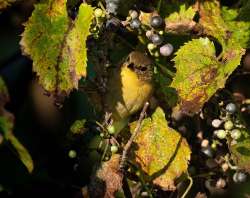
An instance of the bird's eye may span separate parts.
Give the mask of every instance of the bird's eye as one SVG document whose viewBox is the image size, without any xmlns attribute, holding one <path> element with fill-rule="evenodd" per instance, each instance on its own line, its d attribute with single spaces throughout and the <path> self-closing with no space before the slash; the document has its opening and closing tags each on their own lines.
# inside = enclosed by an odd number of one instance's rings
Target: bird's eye
<svg viewBox="0 0 250 198">
<path fill-rule="evenodd" d="M 142 72 L 143 70 L 143 72 L 147 70 L 147 67 L 145 66 L 141 66 L 139 67 Z"/>
<path fill-rule="evenodd" d="M 135 67 L 134 63 L 131 63 L 127 66 L 128 68 L 133 70 Z"/>
</svg>

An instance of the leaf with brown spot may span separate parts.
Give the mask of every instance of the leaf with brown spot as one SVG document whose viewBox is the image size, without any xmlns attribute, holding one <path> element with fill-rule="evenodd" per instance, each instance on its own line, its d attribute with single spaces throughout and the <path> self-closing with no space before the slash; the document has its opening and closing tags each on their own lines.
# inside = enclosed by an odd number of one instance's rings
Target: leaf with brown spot
<svg viewBox="0 0 250 198">
<path fill-rule="evenodd" d="M 244 8 L 239 11 L 226 8 L 228 7 L 221 7 L 220 2 L 216 0 L 212 0 L 208 1 L 207 0 L 199 3 L 199 10 L 200 18 L 199 23 L 202 27 L 203 31 L 203 34 L 211 36 L 215 38 L 219 41 L 222 46 L 223 53 L 229 51 L 227 50 L 238 48 L 238 49 L 242 48 L 246 48 L 249 44 L 250 28 L 250 23 L 246 19 L 246 12 L 248 15 L 250 8 L 250 4 L 246 5 Z"/>
<path fill-rule="evenodd" d="M 86 40 L 89 34 L 89 30 L 93 15 L 93 8 L 89 5 L 85 3 L 82 3 L 79 8 L 78 14 L 75 20 L 73 20 L 68 16 L 67 11 L 66 0 L 47 0 L 35 5 L 35 8 L 31 16 L 25 26 L 25 30 L 22 35 L 22 38 L 20 43 L 24 54 L 30 56 L 33 61 L 33 71 L 37 73 L 39 82 L 46 91 L 54 93 L 59 96 L 68 94 L 73 89 L 78 87 L 78 80 L 82 77 L 86 77 L 87 55 Z"/>
<path fill-rule="evenodd" d="M 148 118 L 144 119 L 142 124 L 142 128 L 140 132 L 134 141 L 136 145 L 134 150 L 135 154 L 135 162 L 140 166 L 142 170 L 148 177 L 155 184 L 167 190 L 175 190 L 175 179 L 177 178 L 187 171 L 188 165 L 190 158 L 191 152 L 188 144 L 186 140 L 177 132 L 173 129 L 168 127 L 165 115 L 162 109 L 158 107 L 153 114 L 152 118 Z M 134 128 L 136 126 L 136 122 L 131 124 L 131 132 Z"/>
<path fill-rule="evenodd" d="M 179 97 L 179 101 L 176 110 L 180 110 L 187 114 L 192 115 L 198 112 L 209 99 L 218 89 L 223 88 L 228 76 L 229 76 L 240 63 L 241 58 L 244 53 L 244 50 L 238 49 L 234 49 L 228 50 L 224 54 L 222 62 L 218 61 L 216 56 L 215 47 L 213 43 L 207 38 L 202 38 L 198 39 L 194 39 L 183 46 L 176 52 L 176 57 L 172 60 L 174 60 L 177 71 L 173 81 L 170 86 L 176 89 L 178 93 Z"/>
<path fill-rule="evenodd" d="M 174 12 L 172 13 L 167 17 L 165 19 L 166 24 L 165 29 L 166 32 L 182 34 L 183 33 L 187 33 L 191 31 L 195 27 L 196 23 L 193 19 L 196 13 L 196 10 L 192 7 L 191 6 L 187 8 L 185 4 L 181 5 L 180 4 L 180 9 L 178 12 Z"/>
</svg>

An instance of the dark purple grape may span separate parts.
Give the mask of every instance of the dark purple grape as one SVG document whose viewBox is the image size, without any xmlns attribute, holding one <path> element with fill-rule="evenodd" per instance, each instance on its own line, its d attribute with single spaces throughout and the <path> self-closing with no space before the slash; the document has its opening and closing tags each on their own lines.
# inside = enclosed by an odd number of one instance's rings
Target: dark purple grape
<svg viewBox="0 0 250 198">
<path fill-rule="evenodd" d="M 163 24 L 163 19 L 159 16 L 154 16 L 151 18 L 150 25 L 154 28 L 158 28 L 162 26 Z"/>
<path fill-rule="evenodd" d="M 156 45 L 160 45 L 163 41 L 163 37 L 157 34 L 153 34 L 150 39 L 151 39 L 152 43 Z"/>
</svg>

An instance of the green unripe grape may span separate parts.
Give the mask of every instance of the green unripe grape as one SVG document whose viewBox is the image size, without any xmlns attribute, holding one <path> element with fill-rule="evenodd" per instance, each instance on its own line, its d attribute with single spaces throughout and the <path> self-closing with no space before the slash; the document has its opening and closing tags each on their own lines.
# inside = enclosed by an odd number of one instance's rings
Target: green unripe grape
<svg viewBox="0 0 250 198">
<path fill-rule="evenodd" d="M 162 35 L 164 34 L 164 31 L 160 30 L 162 31 L 159 31 L 159 34 Z"/>
<path fill-rule="evenodd" d="M 104 133 L 100 133 L 100 137 L 104 137 Z"/>
<path fill-rule="evenodd" d="M 107 127 L 107 129 L 110 135 L 111 134 L 115 134 L 115 127 L 112 125 L 111 125 Z"/>
<path fill-rule="evenodd" d="M 217 145 L 214 141 L 211 145 L 212 150 L 213 149 L 216 149 L 217 147 Z"/>
<path fill-rule="evenodd" d="M 154 57 L 159 57 L 160 55 L 158 51 L 157 50 L 154 54 Z"/>
<path fill-rule="evenodd" d="M 94 12 L 95 17 L 99 18 L 103 16 L 103 12 L 102 9 L 98 8 L 96 8 Z"/>
<path fill-rule="evenodd" d="M 112 145 L 111 147 L 111 151 L 112 153 L 116 153 L 118 151 L 118 147 L 116 145 Z"/>
<path fill-rule="evenodd" d="M 149 43 L 147 46 L 148 50 L 150 50 L 150 51 L 156 48 L 156 45 L 152 44 L 154 43 Z"/>
<path fill-rule="evenodd" d="M 238 129 L 233 129 L 230 134 L 231 134 L 231 137 L 235 140 L 239 139 L 241 136 L 241 131 Z"/>
<path fill-rule="evenodd" d="M 78 153 L 74 150 L 70 150 L 68 153 L 68 156 L 73 159 L 74 158 L 76 158 L 77 154 Z"/>
<path fill-rule="evenodd" d="M 231 130 L 233 127 L 234 126 L 232 121 L 226 121 L 224 124 L 225 131 L 226 130 Z"/>
<path fill-rule="evenodd" d="M 227 132 L 224 130 L 221 129 L 219 130 L 214 131 L 215 135 L 220 139 L 225 139 L 227 135 Z"/>
</svg>

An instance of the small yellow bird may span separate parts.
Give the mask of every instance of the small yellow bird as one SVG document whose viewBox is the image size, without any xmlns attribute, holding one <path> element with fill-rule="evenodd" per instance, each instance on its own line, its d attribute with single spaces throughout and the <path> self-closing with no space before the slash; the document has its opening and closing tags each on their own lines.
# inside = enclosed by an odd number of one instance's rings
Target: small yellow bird
<svg viewBox="0 0 250 198">
<path fill-rule="evenodd" d="M 152 60 L 148 56 L 141 52 L 137 51 L 132 51 L 128 56 L 126 60 L 117 68 L 109 72 L 110 76 L 108 80 L 107 87 L 107 92 L 104 97 L 104 103 L 106 107 L 106 112 L 111 113 L 111 117 L 113 121 L 112 125 L 114 128 L 116 133 L 120 132 L 124 128 L 128 122 L 130 116 L 135 113 L 142 108 L 146 101 L 151 97 L 153 90 L 153 84 L 152 80 L 153 74 L 153 69 Z"/>
</svg>

